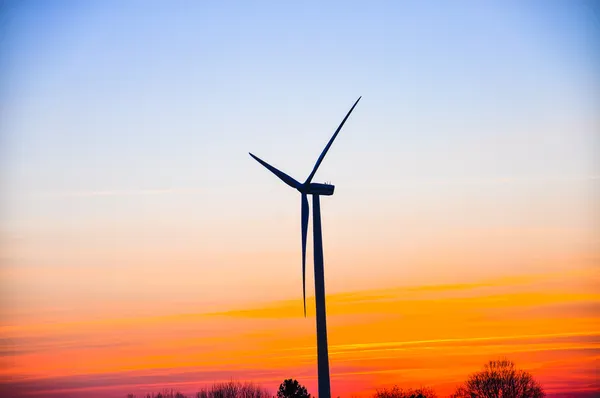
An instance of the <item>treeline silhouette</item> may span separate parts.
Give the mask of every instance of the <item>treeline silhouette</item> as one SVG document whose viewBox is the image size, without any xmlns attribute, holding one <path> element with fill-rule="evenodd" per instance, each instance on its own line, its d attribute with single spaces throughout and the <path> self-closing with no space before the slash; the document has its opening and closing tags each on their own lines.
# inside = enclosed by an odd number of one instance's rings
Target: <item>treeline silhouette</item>
<svg viewBox="0 0 600 398">
<path fill-rule="evenodd" d="M 512 361 L 505 359 L 488 361 L 481 371 L 471 374 L 466 381 L 457 387 L 451 398 L 542 398 L 546 396 L 542 387 L 529 372 L 517 368 Z M 256 384 L 249 382 L 230 381 L 222 383 L 216 383 L 210 387 L 205 387 L 192 396 L 186 395 L 173 390 L 139 396 L 132 394 L 127 395 L 127 398 L 275 398 L 269 390 Z M 404 389 L 397 386 L 393 386 L 376 390 L 372 398 L 437 398 L 437 394 L 433 389 L 426 387 Z M 311 395 L 304 386 L 294 379 L 286 379 L 280 385 L 275 396 L 279 398 L 311 398 Z"/>
<path fill-rule="evenodd" d="M 231 382 L 216 383 L 209 387 L 203 388 L 192 397 L 196 398 L 271 398 L 272 394 L 266 389 L 251 382 L 245 382 L 229 381 Z M 190 398 L 190 396 L 171 390 L 165 390 L 156 394 L 148 394 L 139 397 L 143 398 Z M 127 398 L 139 398 L 133 394 L 128 394 Z"/>
</svg>

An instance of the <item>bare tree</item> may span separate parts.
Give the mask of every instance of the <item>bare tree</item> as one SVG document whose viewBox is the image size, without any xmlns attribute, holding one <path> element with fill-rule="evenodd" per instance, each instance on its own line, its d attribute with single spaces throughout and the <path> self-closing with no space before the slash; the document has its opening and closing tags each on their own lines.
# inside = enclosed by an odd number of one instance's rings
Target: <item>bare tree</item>
<svg viewBox="0 0 600 398">
<path fill-rule="evenodd" d="M 188 398 L 183 393 L 177 392 L 173 390 L 166 390 L 166 389 L 162 392 L 157 393 L 159 394 L 146 394 L 146 397 L 142 396 L 142 398 Z M 128 393 L 127 398 L 136 398 L 136 394 L 129 394 Z"/>
<path fill-rule="evenodd" d="M 393 386 L 392 388 L 388 388 L 378 389 L 374 395 L 374 398 L 436 398 L 437 396 L 435 392 L 431 389 L 426 387 L 422 387 L 417 389 L 404 389 L 397 386 Z"/>
<path fill-rule="evenodd" d="M 458 387 L 456 391 L 452 396 L 454 398 L 543 398 L 545 394 L 541 385 L 534 380 L 531 374 L 523 370 L 517 369 L 514 363 L 506 359 L 493 360 L 485 365 L 482 371 L 472 374 L 464 384 Z"/>
<path fill-rule="evenodd" d="M 204 388 L 196 394 L 196 398 L 271 398 L 269 391 L 253 383 L 246 382 L 246 383 L 231 381 L 230 382 L 218 383 L 209 388 Z"/>
<path fill-rule="evenodd" d="M 209 387 L 202 388 L 200 391 L 195 394 L 195 398 L 271 398 L 270 391 L 250 382 L 241 383 L 236 381 L 229 381 L 231 382 L 220 383 L 216 383 Z M 141 398 L 189 398 L 185 394 L 171 390 L 165 390 L 157 394 L 147 394 Z M 129 394 L 126 398 L 136 398 L 135 394 Z"/>
</svg>

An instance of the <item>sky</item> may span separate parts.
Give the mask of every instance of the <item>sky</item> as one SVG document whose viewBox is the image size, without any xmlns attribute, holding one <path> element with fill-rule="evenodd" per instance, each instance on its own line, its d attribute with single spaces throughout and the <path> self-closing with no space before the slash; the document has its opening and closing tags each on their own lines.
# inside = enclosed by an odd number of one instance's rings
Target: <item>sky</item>
<svg viewBox="0 0 600 398">
<path fill-rule="evenodd" d="M 119 397 L 173 387 L 187 392 L 219 380 L 253 380 L 274 391 L 283 378 L 294 377 L 316 394 L 316 348 L 310 226 L 308 252 L 308 317 L 304 319 L 301 298 L 300 197 L 248 156 L 250 151 L 299 180 L 307 177 L 326 142 L 356 99 L 362 97 L 328 154 L 313 181 L 335 183 L 335 195 L 321 199 L 332 387 L 334 396 L 367 396 L 380 387 L 429 385 L 443 397 L 489 360 L 505 356 L 533 374 L 552 396 L 591 396 L 599 391 L 597 365 L 600 354 L 600 230 L 600 151 L 600 11 L 593 1 L 474 2 L 412 1 L 335 2 L 45 1 L 0 3 L 0 390 L 35 397 Z"/>
</svg>

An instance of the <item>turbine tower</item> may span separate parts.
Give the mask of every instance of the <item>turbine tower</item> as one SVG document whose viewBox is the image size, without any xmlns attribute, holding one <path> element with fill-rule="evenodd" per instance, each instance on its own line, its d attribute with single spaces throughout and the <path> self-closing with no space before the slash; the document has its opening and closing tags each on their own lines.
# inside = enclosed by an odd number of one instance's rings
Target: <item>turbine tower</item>
<svg viewBox="0 0 600 398">
<path fill-rule="evenodd" d="M 323 255 L 320 204 L 320 195 L 329 196 L 334 194 L 334 186 L 330 184 L 313 183 L 312 179 L 339 132 L 361 98 L 359 97 L 342 121 L 319 157 L 313 169 L 304 183 L 300 183 L 293 178 L 250 153 L 253 158 L 291 187 L 296 189 L 301 193 L 302 273 L 304 314 L 306 318 L 306 290 L 305 286 L 306 256 L 306 247 L 309 213 L 308 195 L 312 195 L 313 211 L 314 272 L 316 313 L 317 341 L 318 369 L 318 398 L 331 398 L 327 337 Z"/>
</svg>

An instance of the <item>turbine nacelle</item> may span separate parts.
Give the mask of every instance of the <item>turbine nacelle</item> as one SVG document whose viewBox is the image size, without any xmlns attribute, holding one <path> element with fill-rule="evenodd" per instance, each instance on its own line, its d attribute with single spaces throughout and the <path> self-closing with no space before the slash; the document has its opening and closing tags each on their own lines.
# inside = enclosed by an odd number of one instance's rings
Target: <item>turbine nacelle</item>
<svg viewBox="0 0 600 398">
<path fill-rule="evenodd" d="M 329 196 L 333 195 L 335 189 L 334 185 L 329 184 L 313 183 L 307 184 L 309 185 L 303 184 L 297 188 L 300 193 L 311 195 L 316 195 Z"/>
</svg>

